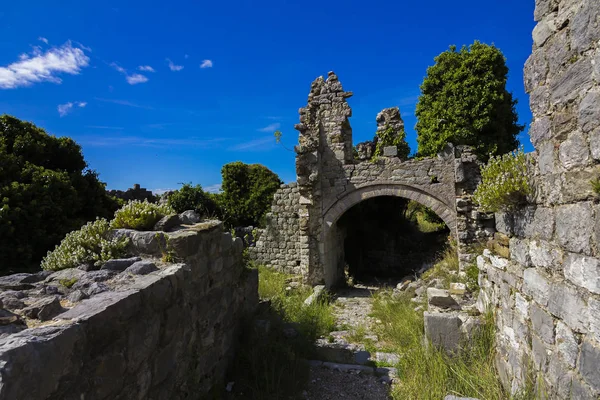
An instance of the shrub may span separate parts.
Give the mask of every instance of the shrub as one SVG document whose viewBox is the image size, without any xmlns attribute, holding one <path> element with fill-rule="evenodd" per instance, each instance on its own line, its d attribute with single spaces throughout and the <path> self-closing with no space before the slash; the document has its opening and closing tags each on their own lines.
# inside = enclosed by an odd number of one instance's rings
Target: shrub
<svg viewBox="0 0 600 400">
<path fill-rule="evenodd" d="M 128 238 L 114 239 L 110 237 L 110 223 L 105 219 L 98 219 L 93 222 L 89 222 L 79 230 L 68 233 L 58 246 L 53 251 L 49 251 L 46 256 L 42 261 L 41 265 L 43 269 L 56 271 L 68 268 L 74 268 L 82 264 L 97 265 L 113 258 L 119 258 L 125 254 L 125 250 L 129 242 Z"/>
<path fill-rule="evenodd" d="M 388 127 L 384 130 L 376 132 L 377 140 L 376 148 L 373 156 L 383 156 L 383 151 L 384 147 L 391 146 L 395 146 L 398 151 L 398 157 L 402 160 L 407 160 L 410 150 L 408 143 L 406 141 L 406 134 L 403 128 L 401 131 L 397 131 L 392 127 Z"/>
<path fill-rule="evenodd" d="M 31 269 L 39 269 L 39 263 L 47 252 L 52 249 L 64 238 L 67 233 L 80 228 L 86 221 L 94 221 L 96 217 L 111 218 L 118 205 L 106 192 L 104 183 L 100 182 L 96 173 L 88 168 L 78 144 L 70 138 L 50 136 L 41 128 L 8 115 L 0 115 L 0 239 L 0 270 Z"/>
<path fill-rule="evenodd" d="M 194 210 L 203 217 L 220 216 L 221 213 L 214 195 L 211 194 L 204 191 L 200 185 L 193 186 L 189 183 L 183 185 L 180 189 L 173 192 L 168 198 L 168 203 L 177 213 L 181 213 L 187 210 Z"/>
<path fill-rule="evenodd" d="M 115 212 L 115 218 L 111 221 L 110 226 L 115 229 L 123 228 L 139 230 L 152 230 L 155 224 L 164 216 L 175 213 L 172 207 L 168 205 L 162 205 L 151 203 L 146 200 L 143 201 L 135 200 L 130 202 L 120 209 Z"/>
<path fill-rule="evenodd" d="M 523 205 L 526 201 L 527 195 L 531 194 L 531 189 L 528 177 L 527 164 L 527 158 L 522 148 L 518 150 L 501 156 L 491 157 L 487 164 L 481 169 L 482 181 L 477 188 L 474 194 L 474 201 L 479 204 L 481 210 L 489 212 L 504 211 L 509 211 Z"/>
</svg>

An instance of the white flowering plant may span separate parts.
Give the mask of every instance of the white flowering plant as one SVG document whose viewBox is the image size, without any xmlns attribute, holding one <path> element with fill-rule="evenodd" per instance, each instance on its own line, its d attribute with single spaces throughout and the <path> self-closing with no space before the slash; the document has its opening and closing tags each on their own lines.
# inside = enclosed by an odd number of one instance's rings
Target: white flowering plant
<svg viewBox="0 0 600 400">
<path fill-rule="evenodd" d="M 474 201 L 480 206 L 480 210 L 486 212 L 509 211 L 514 209 L 526 203 L 527 197 L 532 191 L 529 180 L 528 167 L 528 160 L 522 148 L 513 152 L 499 156 L 491 157 L 486 165 L 482 167 L 481 171 L 482 181 L 477 188 L 473 197 Z"/>
<path fill-rule="evenodd" d="M 131 201 L 115 212 L 115 216 L 110 224 L 111 228 L 116 229 L 123 228 L 139 230 L 152 230 L 155 224 L 162 218 L 167 215 L 176 213 L 170 205 L 164 204 L 159 204 L 151 203 L 146 200 L 142 201 L 136 200 Z"/>
<path fill-rule="evenodd" d="M 129 238 L 123 238 L 118 239 L 110 237 L 110 223 L 105 219 L 98 219 L 95 221 L 89 222 L 79 230 L 70 232 L 53 251 L 49 251 L 40 264 L 44 270 L 52 270 L 56 271 L 68 268 L 74 268 L 82 264 L 88 264 L 97 266 L 110 259 L 122 257 L 126 252 L 126 248 L 129 243 Z"/>
</svg>

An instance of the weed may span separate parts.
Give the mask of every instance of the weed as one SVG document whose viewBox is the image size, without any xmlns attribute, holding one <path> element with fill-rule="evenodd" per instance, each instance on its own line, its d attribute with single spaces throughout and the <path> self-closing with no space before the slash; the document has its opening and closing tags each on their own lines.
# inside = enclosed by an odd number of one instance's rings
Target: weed
<svg viewBox="0 0 600 400">
<path fill-rule="evenodd" d="M 59 283 L 63 286 L 67 288 L 71 288 L 78 280 L 77 278 L 73 278 L 71 279 L 63 279 L 59 280 Z"/>
</svg>

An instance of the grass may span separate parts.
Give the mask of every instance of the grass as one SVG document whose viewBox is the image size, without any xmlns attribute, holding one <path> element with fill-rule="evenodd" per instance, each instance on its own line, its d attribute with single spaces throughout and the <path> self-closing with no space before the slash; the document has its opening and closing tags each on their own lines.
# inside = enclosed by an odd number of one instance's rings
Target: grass
<svg viewBox="0 0 600 400">
<path fill-rule="evenodd" d="M 439 231 L 445 229 L 446 225 L 443 223 L 431 222 L 427 220 L 425 214 L 418 212 L 420 213 L 416 213 L 416 222 L 419 230 L 424 233 L 438 232 Z"/>
<path fill-rule="evenodd" d="M 484 322 L 468 343 L 464 343 L 462 352 L 453 357 L 423 341 L 424 333 L 422 313 L 414 310 L 415 306 L 408 296 L 392 297 L 389 292 L 382 292 L 374 297 L 373 315 L 383 322 L 375 327 L 378 336 L 394 347 L 394 351 L 402 356 L 398 365 L 399 383 L 393 387 L 392 393 L 393 399 L 412 400 L 438 400 L 449 394 L 467 397 L 474 397 L 483 400 L 497 400 L 512 398 L 504 390 L 499 379 L 494 365 L 495 347 L 495 329 L 493 313 L 486 313 Z M 535 399 L 534 390 L 528 387 L 511 399 L 528 400 Z"/>
<path fill-rule="evenodd" d="M 312 288 L 307 286 L 290 288 L 289 282 L 297 278 L 259 265 L 259 298 L 270 302 L 255 319 L 267 321 L 270 327 L 267 331 L 249 320 L 245 325 L 243 339 L 236 356 L 232 378 L 236 383 L 236 398 L 261 400 L 282 399 L 301 391 L 308 377 L 308 366 L 303 360 L 310 358 L 315 339 L 319 337 L 328 337 L 335 327 L 335 320 L 327 296 L 309 306 L 304 305 L 304 301 L 312 292 Z M 283 334 L 292 327 L 298 332 L 297 336 Z"/>
<path fill-rule="evenodd" d="M 429 282 L 435 279 L 441 279 L 445 287 L 448 287 L 451 282 L 459 280 L 458 271 L 459 273 L 459 263 L 457 250 L 454 244 L 449 244 L 441 255 L 439 259 L 434 265 L 434 266 L 422 274 L 421 278 L 427 282 Z"/>
</svg>

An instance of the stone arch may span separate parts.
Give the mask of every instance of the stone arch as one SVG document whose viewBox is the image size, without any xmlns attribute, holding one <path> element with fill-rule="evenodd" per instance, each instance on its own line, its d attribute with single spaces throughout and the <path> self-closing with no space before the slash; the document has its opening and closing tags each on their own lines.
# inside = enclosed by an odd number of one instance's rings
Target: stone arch
<svg viewBox="0 0 600 400">
<path fill-rule="evenodd" d="M 457 213 L 444 201 L 420 188 L 404 184 L 394 183 L 378 183 L 370 184 L 359 187 L 343 196 L 323 213 L 323 225 L 322 238 L 323 245 L 320 250 L 323 263 L 323 275 L 326 286 L 331 287 L 339 283 L 343 278 L 343 270 L 340 240 L 336 227 L 336 222 L 352 207 L 367 199 L 384 196 L 400 197 L 412 200 L 431 208 L 445 223 L 456 238 Z"/>
</svg>

